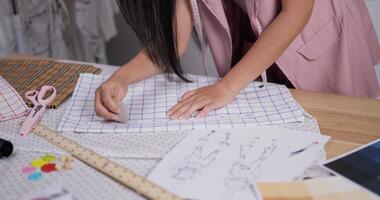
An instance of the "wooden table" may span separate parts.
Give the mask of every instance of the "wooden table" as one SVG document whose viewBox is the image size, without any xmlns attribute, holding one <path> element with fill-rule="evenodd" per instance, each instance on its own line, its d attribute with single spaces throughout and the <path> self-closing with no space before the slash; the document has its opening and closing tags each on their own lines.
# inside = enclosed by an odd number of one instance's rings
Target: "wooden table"
<svg viewBox="0 0 380 200">
<path fill-rule="evenodd" d="M 307 112 L 317 119 L 322 133 L 326 135 L 332 136 L 332 138 L 326 146 L 327 157 L 330 158 L 341 154 L 351 150 L 378 138 L 380 138 L 380 100 L 366 98 L 350 97 L 332 94 L 319 93 L 293 89 L 291 92 L 294 97 L 304 108 Z M 33 57 L 15 54 L 8 57 L 9 58 L 33 58 Z"/>
<path fill-rule="evenodd" d="M 326 146 L 327 157 L 330 158 L 341 154 L 367 143 L 380 137 L 380 100 L 372 99 L 368 98 L 350 97 L 338 95 L 304 91 L 300 90 L 290 90 L 296 100 L 303 106 L 306 111 L 316 118 L 323 134 L 332 136 L 332 138 Z"/>
</svg>

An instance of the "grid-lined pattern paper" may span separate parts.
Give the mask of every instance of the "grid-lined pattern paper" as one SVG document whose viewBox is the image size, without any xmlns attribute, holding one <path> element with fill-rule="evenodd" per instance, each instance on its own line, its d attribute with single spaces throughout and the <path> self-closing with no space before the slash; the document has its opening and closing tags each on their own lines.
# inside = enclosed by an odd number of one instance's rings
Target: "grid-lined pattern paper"
<svg viewBox="0 0 380 200">
<path fill-rule="evenodd" d="M 28 112 L 28 108 L 25 103 L 17 92 L 0 76 L 0 121 L 3 121 L 16 118 L 22 116 L 23 116 Z"/>
<path fill-rule="evenodd" d="M 71 96 L 72 92 L 74 91 L 75 85 L 80 73 L 91 73 L 98 74 L 101 70 L 90 65 L 56 62 L 51 60 L 37 59 L 0 59 L 0 74 L 22 97 L 26 91 L 40 88 L 44 85 L 50 85 L 55 87 L 57 91 L 57 97 L 50 103 L 49 108 L 55 108 Z M 32 106 L 28 101 L 27 101 L 28 106 Z"/>
<path fill-rule="evenodd" d="M 188 76 L 195 82 L 191 83 L 186 83 L 179 81 L 168 81 L 164 74 L 157 75 L 151 78 L 129 86 L 127 96 L 123 101 L 127 106 L 129 110 L 129 120 L 127 124 L 112 122 L 107 122 L 95 115 L 94 108 L 94 94 L 97 87 L 109 77 L 89 74 L 81 74 L 72 98 L 66 108 L 66 111 L 61 120 L 59 131 L 70 132 L 150 132 L 208 128 L 209 129 L 244 127 L 251 125 L 266 125 L 289 122 L 302 121 L 304 112 L 302 108 L 295 101 L 285 86 L 274 84 L 268 84 L 264 86 L 259 82 L 253 82 L 240 93 L 231 104 L 220 109 L 210 112 L 208 116 L 202 119 L 198 119 L 192 118 L 188 120 L 170 120 L 167 116 L 167 110 L 174 106 L 185 92 L 194 89 L 215 83 L 218 79 L 209 77 L 192 75 Z"/>
</svg>

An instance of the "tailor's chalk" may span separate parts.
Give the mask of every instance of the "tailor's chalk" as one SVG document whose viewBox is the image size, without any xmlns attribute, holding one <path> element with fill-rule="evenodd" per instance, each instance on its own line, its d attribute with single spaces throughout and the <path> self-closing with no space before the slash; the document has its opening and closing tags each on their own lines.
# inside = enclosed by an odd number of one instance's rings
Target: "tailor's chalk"
<svg viewBox="0 0 380 200">
<path fill-rule="evenodd" d="M 51 172 L 56 171 L 56 164 L 54 163 L 48 163 L 46 164 L 41 167 L 41 171 L 46 173 L 50 173 Z"/>
<path fill-rule="evenodd" d="M 125 123 L 127 123 L 129 119 L 128 113 L 129 113 L 128 107 L 125 104 L 121 103 L 120 106 L 120 111 L 118 115 L 118 122 Z"/>
<path fill-rule="evenodd" d="M 55 161 L 56 160 L 56 156 L 52 154 L 48 154 L 46 155 L 41 157 L 42 160 L 49 162 Z"/>
<path fill-rule="evenodd" d="M 27 166 L 23 168 L 21 169 L 23 170 L 21 170 L 23 174 L 30 174 L 36 171 L 36 168 L 31 166 Z"/>
<path fill-rule="evenodd" d="M 43 160 L 40 158 L 38 159 L 36 159 L 31 162 L 31 165 L 34 167 L 39 168 L 49 162 L 46 162 L 48 161 Z"/>
<path fill-rule="evenodd" d="M 26 178 L 30 181 L 37 181 L 43 178 L 41 177 L 43 176 L 41 172 L 35 172 L 31 174 Z"/>
<path fill-rule="evenodd" d="M 0 138 L 0 158 L 7 157 L 8 157 L 12 154 L 13 150 L 13 144 L 10 142 L 6 140 Z"/>
</svg>

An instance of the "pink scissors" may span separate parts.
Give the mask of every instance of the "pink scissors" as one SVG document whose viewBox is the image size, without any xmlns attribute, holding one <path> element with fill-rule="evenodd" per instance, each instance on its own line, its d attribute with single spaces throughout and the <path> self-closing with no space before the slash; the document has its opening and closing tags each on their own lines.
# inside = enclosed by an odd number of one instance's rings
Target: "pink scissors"
<svg viewBox="0 0 380 200">
<path fill-rule="evenodd" d="M 21 128 L 20 133 L 23 137 L 24 136 L 31 132 L 33 128 L 34 128 L 41 118 L 43 114 L 46 110 L 46 106 L 55 99 L 56 95 L 56 89 L 52 86 L 48 86 L 46 85 L 41 87 L 40 91 L 34 90 L 27 91 L 25 94 L 25 98 L 32 102 L 34 106 L 30 111 Z M 48 94 L 48 92 L 51 92 L 50 96 L 46 97 L 44 96 Z"/>
</svg>

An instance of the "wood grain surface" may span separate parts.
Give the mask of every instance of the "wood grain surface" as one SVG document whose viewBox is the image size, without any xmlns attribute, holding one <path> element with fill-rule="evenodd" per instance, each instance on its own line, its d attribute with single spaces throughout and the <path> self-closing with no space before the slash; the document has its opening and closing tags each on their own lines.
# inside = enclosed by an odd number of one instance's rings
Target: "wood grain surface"
<svg viewBox="0 0 380 200">
<path fill-rule="evenodd" d="M 332 136 L 332 140 L 326 145 L 326 151 L 329 158 L 339 155 L 376 139 L 380 137 L 380 100 L 368 98 L 351 97 L 333 94 L 329 94 L 305 91 L 301 90 L 290 90 L 296 100 L 303 106 L 306 111 L 316 118 L 323 134 Z"/>
</svg>

